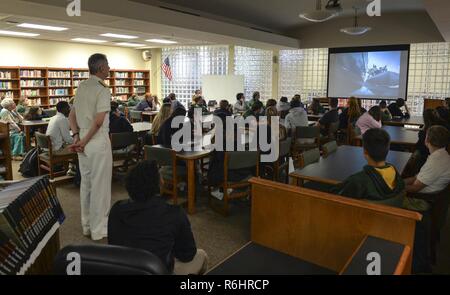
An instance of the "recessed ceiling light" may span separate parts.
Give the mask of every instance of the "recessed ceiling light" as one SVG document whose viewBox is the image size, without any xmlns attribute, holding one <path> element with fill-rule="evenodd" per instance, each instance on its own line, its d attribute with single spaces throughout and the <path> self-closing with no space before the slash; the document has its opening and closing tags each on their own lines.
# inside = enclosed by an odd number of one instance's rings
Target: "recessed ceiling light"
<svg viewBox="0 0 450 295">
<path fill-rule="evenodd" d="M 146 45 L 144 44 L 135 43 L 119 42 L 121 43 L 116 43 L 116 44 L 121 46 L 136 47 L 141 47 Z"/>
<path fill-rule="evenodd" d="M 3 35 L 17 36 L 30 37 L 35 37 L 40 35 L 41 34 L 29 33 L 22 32 L 10 31 L 0 30 L 0 34 Z"/>
<path fill-rule="evenodd" d="M 108 33 L 104 33 L 106 34 L 101 34 L 101 36 L 114 38 L 127 39 L 135 39 L 139 37 L 135 36 L 127 35 L 118 34 Z"/>
<path fill-rule="evenodd" d="M 168 44 L 174 44 L 178 43 L 176 41 L 161 39 L 149 39 L 145 41 L 155 43 Z"/>
<path fill-rule="evenodd" d="M 34 24 L 27 23 L 24 23 L 17 25 L 19 27 L 36 29 L 52 31 L 64 31 L 69 29 L 62 27 L 51 26 Z"/>
<path fill-rule="evenodd" d="M 103 40 L 91 39 L 83 38 L 74 38 L 70 40 L 78 42 L 95 43 L 104 43 L 108 41 Z"/>
</svg>

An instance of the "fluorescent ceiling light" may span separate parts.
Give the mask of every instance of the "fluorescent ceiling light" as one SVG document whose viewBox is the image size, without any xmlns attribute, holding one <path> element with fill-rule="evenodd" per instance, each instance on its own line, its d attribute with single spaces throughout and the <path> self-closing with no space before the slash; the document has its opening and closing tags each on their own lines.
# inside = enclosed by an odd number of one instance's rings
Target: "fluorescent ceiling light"
<svg viewBox="0 0 450 295">
<path fill-rule="evenodd" d="M 27 23 L 24 23 L 17 25 L 19 27 L 36 29 L 52 31 L 60 31 L 69 30 L 66 28 L 62 27 L 50 26 L 34 24 Z"/>
<path fill-rule="evenodd" d="M 120 43 L 115 43 L 118 45 L 132 47 L 141 47 L 145 46 L 145 44 L 133 43 L 122 42 Z"/>
<path fill-rule="evenodd" d="M 101 34 L 101 36 L 114 38 L 127 39 L 134 39 L 138 38 L 137 36 L 125 35 L 109 33 L 104 33 L 106 34 Z"/>
<path fill-rule="evenodd" d="M 41 34 L 29 33 L 22 32 L 10 31 L 0 30 L 0 35 L 20 36 L 27 37 L 35 37 L 40 35 Z"/>
<path fill-rule="evenodd" d="M 174 44 L 178 43 L 176 41 L 161 39 L 149 39 L 145 41 L 155 43 L 168 44 Z"/>
<path fill-rule="evenodd" d="M 95 43 L 104 43 L 108 41 L 103 40 L 91 39 L 83 38 L 74 38 L 70 40 L 78 42 Z"/>
</svg>

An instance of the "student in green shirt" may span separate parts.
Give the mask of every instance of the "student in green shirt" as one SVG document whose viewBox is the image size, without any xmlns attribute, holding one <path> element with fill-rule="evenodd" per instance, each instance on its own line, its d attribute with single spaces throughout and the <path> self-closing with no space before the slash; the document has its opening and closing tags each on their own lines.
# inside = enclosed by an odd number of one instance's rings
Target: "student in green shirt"
<svg viewBox="0 0 450 295">
<path fill-rule="evenodd" d="M 367 165 L 363 167 L 363 170 L 349 177 L 342 183 L 332 188 L 331 192 L 337 194 L 356 199 L 362 199 L 374 202 L 377 202 L 401 208 L 405 191 L 405 183 L 393 165 L 386 162 L 386 158 L 390 148 L 390 138 L 388 133 L 382 129 L 374 128 L 365 132 L 363 136 L 363 145 L 364 155 L 367 161 Z"/>
<path fill-rule="evenodd" d="M 387 104 L 385 100 L 382 100 L 379 105 L 380 106 L 381 114 L 381 121 L 383 122 L 392 120 L 392 116 L 388 108 L 387 109 Z"/>
<path fill-rule="evenodd" d="M 139 105 L 140 99 L 136 96 L 138 95 L 133 94 L 128 100 L 127 102 L 127 106 L 129 107 L 133 107 L 137 105 L 138 103 Z"/>
<path fill-rule="evenodd" d="M 260 92 L 257 91 L 253 93 L 252 98 L 248 103 L 248 108 L 251 109 L 253 105 L 257 102 L 261 102 L 260 99 Z"/>
</svg>

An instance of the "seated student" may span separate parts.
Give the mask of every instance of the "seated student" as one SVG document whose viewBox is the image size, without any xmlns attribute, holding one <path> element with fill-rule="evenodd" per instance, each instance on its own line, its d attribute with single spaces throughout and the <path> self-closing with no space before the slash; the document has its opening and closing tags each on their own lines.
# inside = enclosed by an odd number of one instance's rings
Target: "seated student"
<svg viewBox="0 0 450 295">
<path fill-rule="evenodd" d="M 320 128 L 321 130 L 321 134 L 324 136 L 328 136 L 330 127 L 333 123 L 339 122 L 339 114 L 337 109 L 338 105 L 338 99 L 336 98 L 330 98 L 329 101 L 330 110 L 323 115 L 320 119 L 317 124 Z"/>
<path fill-rule="evenodd" d="M 73 153 L 67 147 L 73 143 L 73 141 L 70 132 L 70 127 L 68 118 L 70 111 L 70 106 L 68 102 L 64 101 L 61 101 L 56 104 L 57 114 L 50 119 L 46 132 L 46 135 L 50 136 L 52 143 L 52 148 L 54 153 L 65 154 L 69 154 Z"/>
<path fill-rule="evenodd" d="M 257 103 L 255 102 L 260 102 L 260 92 L 256 91 L 255 91 L 252 96 L 252 98 L 248 103 L 248 107 L 251 108 L 252 108 L 253 104 Z"/>
<path fill-rule="evenodd" d="M 292 100 L 290 104 L 291 109 L 290 109 L 288 114 L 286 115 L 285 122 L 285 126 L 288 131 L 291 130 L 295 130 L 296 127 L 304 127 L 308 126 L 308 117 L 306 112 L 304 108 L 301 106 L 300 101 L 296 100 Z"/>
<path fill-rule="evenodd" d="M 241 113 L 245 112 L 248 108 L 248 107 L 245 101 L 245 97 L 243 93 L 238 93 L 236 96 L 236 102 L 234 105 L 234 112 L 238 112 Z"/>
<path fill-rule="evenodd" d="M 347 128 L 349 123 L 354 124 L 362 114 L 363 112 L 359 104 L 357 99 L 354 97 L 350 97 L 347 102 L 347 106 L 342 112 L 339 116 L 339 123 L 340 121 L 339 128 L 341 129 L 345 129 Z"/>
<path fill-rule="evenodd" d="M 201 109 L 201 111 L 202 115 L 207 114 L 209 113 L 208 108 L 205 101 L 204 100 L 201 96 L 196 96 L 193 102 L 189 108 L 188 113 L 188 117 L 191 119 L 195 118 L 194 117 L 194 113 L 195 109 Z"/>
<path fill-rule="evenodd" d="M 397 99 L 397 100 L 389 105 L 388 108 L 393 118 L 394 117 L 405 118 L 409 118 L 410 116 L 408 108 L 406 104 L 405 103 L 404 99 L 400 98 Z M 403 107 L 405 107 L 405 113 L 400 109 Z"/>
<path fill-rule="evenodd" d="M 144 100 L 143 100 L 134 108 L 138 111 L 152 111 L 156 110 L 156 107 L 153 102 L 154 98 L 150 93 L 146 93 L 145 96 Z"/>
<path fill-rule="evenodd" d="M 320 103 L 320 102 L 319 98 L 313 98 L 313 99 L 312 103 L 308 106 L 308 114 L 310 114 L 317 115 L 325 112 L 324 108 L 323 107 Z"/>
<path fill-rule="evenodd" d="M 195 90 L 194 95 L 192 97 L 192 102 L 196 102 L 195 101 L 197 97 L 202 97 L 202 91 L 200 89 L 196 89 L 198 90 Z"/>
<path fill-rule="evenodd" d="M 112 245 L 118 245 L 146 250 L 159 257 L 169 270 L 177 275 L 202 274 L 206 272 L 208 259 L 206 252 L 197 248 L 189 221 L 182 207 L 167 204 L 165 199 L 159 195 L 159 172 L 155 162 L 145 161 L 139 163 L 127 175 L 125 183 L 130 199 L 117 201 L 111 209 L 108 221 L 108 243 Z"/>
<path fill-rule="evenodd" d="M 25 153 L 25 136 L 18 124 L 22 122 L 23 118 L 16 110 L 16 105 L 13 99 L 9 98 L 4 98 L 1 103 L 2 109 L 0 113 L 0 119 L 4 121 L 9 123 L 9 130 L 11 151 L 11 155 L 13 160 L 22 160 L 22 157 Z"/>
<path fill-rule="evenodd" d="M 404 203 L 404 208 L 421 212 L 423 216 L 422 221 L 417 223 L 414 245 L 413 262 L 413 273 L 431 273 L 431 266 L 429 254 L 429 246 L 430 206 L 425 200 L 414 198 L 414 193 L 427 194 L 432 194 L 437 193 L 445 189 L 450 184 L 450 156 L 446 150 L 450 139 L 450 133 L 444 126 L 431 126 L 427 132 L 425 143 L 429 150 L 430 155 L 416 176 L 405 179 L 406 186 L 406 190 L 409 194 Z"/>
<path fill-rule="evenodd" d="M 253 103 L 252 107 L 246 111 L 243 115 L 244 118 L 246 118 L 250 116 L 253 116 L 257 119 L 255 120 L 259 120 L 259 118 L 263 113 L 264 109 L 263 104 L 261 101 L 255 101 L 257 102 Z"/>
<path fill-rule="evenodd" d="M 289 111 L 291 107 L 287 97 L 281 97 L 279 103 L 278 101 L 277 108 L 278 112 L 282 112 Z"/>
<path fill-rule="evenodd" d="M 25 112 L 24 119 L 25 120 L 33 121 L 38 120 L 42 120 L 45 116 L 43 113 L 41 108 L 36 106 L 32 106 Z"/>
<path fill-rule="evenodd" d="M 447 126 L 450 125 L 450 113 L 449 109 L 443 106 L 440 106 L 436 108 L 436 111 L 441 119 L 445 122 Z"/>
<path fill-rule="evenodd" d="M 380 107 L 378 106 L 373 106 L 373 107 L 369 109 L 369 111 L 365 113 L 357 120 L 356 125 L 360 130 L 362 135 L 363 134 L 368 130 L 374 128 L 382 128 Z"/>
<path fill-rule="evenodd" d="M 170 102 L 172 106 L 172 111 L 173 111 L 178 108 L 182 108 L 182 109 L 186 110 L 185 106 L 179 101 L 176 98 L 176 97 L 175 93 L 170 93 L 167 97 Z"/>
<path fill-rule="evenodd" d="M 392 116 L 387 106 L 387 104 L 385 100 L 382 100 L 379 104 L 380 109 L 381 113 L 381 121 L 383 122 L 392 120 Z"/>
<path fill-rule="evenodd" d="M 271 107 L 275 107 L 276 110 L 277 101 L 274 99 L 268 99 L 265 106 L 263 111 L 262 114 L 264 117 L 266 114 L 266 112 L 267 108 Z"/>
<path fill-rule="evenodd" d="M 401 195 L 405 188 L 405 184 L 400 175 L 392 165 L 386 162 L 386 158 L 390 148 L 390 138 L 388 133 L 382 129 L 371 129 L 366 131 L 363 136 L 363 145 L 364 155 L 367 161 L 367 165 L 359 172 L 349 177 L 342 183 L 332 188 L 331 192 L 348 197 L 358 199 L 363 199 L 375 201 L 388 201 L 392 198 L 392 205 L 401 206 L 402 202 Z"/>
<path fill-rule="evenodd" d="M 111 102 L 110 120 L 109 125 L 110 133 L 118 133 L 129 132 L 133 132 L 133 128 L 129 121 L 127 120 L 125 116 L 122 116 L 120 110 L 119 112 L 119 107 L 118 103 L 113 101 L 114 102 Z"/>
<path fill-rule="evenodd" d="M 129 107 L 134 107 L 139 104 L 141 100 L 140 100 L 136 94 L 132 94 L 128 99 L 128 100 L 126 104 Z"/>
<path fill-rule="evenodd" d="M 186 115 L 186 111 L 183 107 L 179 107 L 174 110 L 173 111 L 168 119 L 163 122 L 160 128 L 159 133 L 157 137 L 157 144 L 159 144 L 165 147 L 171 148 L 172 146 L 171 141 L 172 137 L 176 132 L 182 128 L 182 126 L 181 125 L 175 128 L 171 127 L 173 119 L 179 116 L 185 117 Z"/>
<path fill-rule="evenodd" d="M 446 97 L 448 98 L 445 98 L 445 103 L 444 104 L 447 109 L 450 110 L 450 97 Z"/>
<path fill-rule="evenodd" d="M 16 112 L 23 116 L 25 114 L 28 104 L 28 98 L 25 96 L 20 98 L 18 103 L 16 107 Z"/>
<path fill-rule="evenodd" d="M 170 117 L 171 113 L 171 104 L 169 103 L 164 103 L 161 108 L 157 115 L 155 117 L 152 123 L 151 135 L 158 136 L 161 127 L 164 122 Z"/>
</svg>

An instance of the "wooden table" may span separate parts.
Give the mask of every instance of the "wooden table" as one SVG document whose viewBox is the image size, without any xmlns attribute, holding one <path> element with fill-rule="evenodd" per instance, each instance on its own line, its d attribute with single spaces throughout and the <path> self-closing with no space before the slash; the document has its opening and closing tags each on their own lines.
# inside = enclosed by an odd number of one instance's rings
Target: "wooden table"
<svg viewBox="0 0 450 295">
<path fill-rule="evenodd" d="M 178 159 L 183 160 L 187 163 L 187 170 L 188 200 L 188 214 L 195 214 L 195 189 L 196 183 L 195 179 L 196 175 L 195 170 L 195 161 L 209 156 L 212 151 L 206 150 L 201 151 L 185 151 L 177 152 L 176 156 Z M 160 145 L 155 145 L 155 147 L 163 147 Z"/>
<path fill-rule="evenodd" d="M 158 114 L 158 111 L 143 111 L 142 114 L 143 122 L 144 120 L 145 122 L 144 117 L 149 117 L 148 123 L 149 122 L 151 123 L 156 115 Z"/>
<path fill-rule="evenodd" d="M 408 148 L 411 152 L 414 151 L 416 144 L 418 140 L 418 130 L 413 129 L 409 129 L 399 126 L 384 126 L 381 128 L 388 132 L 391 140 L 391 144 L 396 144 L 404 146 Z M 355 137 L 357 145 L 361 146 L 362 140 L 362 135 Z"/>
<path fill-rule="evenodd" d="M 388 121 L 384 121 L 383 123 L 384 125 L 393 126 L 403 126 L 407 125 L 423 127 L 424 125 L 423 117 L 419 116 L 413 116 L 408 119 L 400 118 L 396 119 L 394 118 Z"/>
<path fill-rule="evenodd" d="M 362 148 L 353 146 L 340 146 L 336 152 L 332 153 L 326 158 L 322 158 L 317 162 L 309 165 L 301 169 L 298 169 L 291 173 L 290 175 L 297 185 L 301 185 L 304 180 L 308 180 L 322 183 L 335 185 L 340 183 L 350 176 L 358 172 L 360 172 L 367 163 L 366 159 L 364 157 Z M 390 151 L 387 157 L 387 162 L 391 164 L 401 173 L 406 165 L 412 153 L 404 152 Z"/>
<path fill-rule="evenodd" d="M 150 131 L 152 127 L 152 123 L 146 122 L 136 122 L 131 124 L 134 132 L 143 132 Z"/>
<path fill-rule="evenodd" d="M 49 122 L 45 120 L 41 120 L 29 121 L 25 120 L 18 124 L 22 127 L 25 135 L 25 147 L 26 151 L 29 151 L 31 147 L 31 128 L 36 127 L 47 127 L 49 123 Z"/>
</svg>

